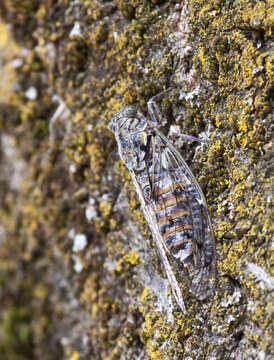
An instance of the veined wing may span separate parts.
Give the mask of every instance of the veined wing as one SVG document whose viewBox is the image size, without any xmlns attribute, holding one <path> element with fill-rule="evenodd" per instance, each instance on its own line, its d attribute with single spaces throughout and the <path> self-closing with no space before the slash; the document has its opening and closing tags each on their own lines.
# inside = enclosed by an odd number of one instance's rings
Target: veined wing
<svg viewBox="0 0 274 360">
<path fill-rule="evenodd" d="M 182 312 L 185 313 L 186 311 L 182 294 L 176 278 L 173 271 L 166 253 L 166 250 L 160 233 L 157 224 L 153 208 L 149 204 L 147 199 L 144 195 L 141 184 L 138 180 L 134 171 L 130 169 L 131 176 L 143 210 L 146 219 L 152 232 L 154 240 L 158 250 L 159 255 L 161 259 L 163 265 L 175 299 Z"/>
<path fill-rule="evenodd" d="M 153 140 L 153 159 L 150 171 L 152 187 L 151 206 L 153 207 L 158 227 L 161 234 L 165 248 L 175 257 L 180 260 L 183 265 L 188 267 L 190 275 L 193 284 L 192 291 L 199 299 L 204 299 L 210 294 L 215 286 L 215 282 L 217 274 L 215 242 L 214 235 L 209 214 L 204 196 L 200 187 L 190 169 L 180 154 L 162 133 L 158 130 L 154 129 L 157 134 Z"/>
</svg>

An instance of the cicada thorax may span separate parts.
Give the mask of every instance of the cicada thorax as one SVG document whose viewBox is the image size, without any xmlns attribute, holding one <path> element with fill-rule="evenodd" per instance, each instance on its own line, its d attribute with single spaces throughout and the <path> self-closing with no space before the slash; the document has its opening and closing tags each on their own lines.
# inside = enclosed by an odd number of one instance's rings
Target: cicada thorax
<svg viewBox="0 0 274 360">
<path fill-rule="evenodd" d="M 119 153 L 122 160 L 129 170 L 138 171 L 142 169 L 144 165 L 143 161 L 146 153 L 146 149 L 148 140 L 146 128 L 148 127 L 148 122 L 144 115 L 131 106 L 126 106 L 119 111 L 114 117 L 110 123 L 109 128 L 115 135 L 118 145 Z"/>
<path fill-rule="evenodd" d="M 138 172 L 145 168 L 145 163 L 144 161 L 146 153 L 146 146 L 148 141 L 147 137 L 147 133 L 144 131 L 138 131 L 140 132 L 133 133 L 126 136 L 121 135 L 118 143 L 119 153 L 124 163 L 128 169 Z"/>
</svg>

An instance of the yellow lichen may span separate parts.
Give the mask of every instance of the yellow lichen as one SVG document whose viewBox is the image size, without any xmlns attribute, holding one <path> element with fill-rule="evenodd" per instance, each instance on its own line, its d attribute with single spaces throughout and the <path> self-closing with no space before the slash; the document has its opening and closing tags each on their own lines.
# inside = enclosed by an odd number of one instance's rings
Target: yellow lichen
<svg viewBox="0 0 274 360">
<path fill-rule="evenodd" d="M 130 253 L 126 254 L 124 254 L 122 258 L 119 261 L 116 267 L 116 271 L 119 272 L 123 271 L 124 267 L 128 265 L 127 264 L 132 266 L 134 265 L 138 265 L 140 261 L 139 255 L 136 250 L 132 250 Z"/>
</svg>

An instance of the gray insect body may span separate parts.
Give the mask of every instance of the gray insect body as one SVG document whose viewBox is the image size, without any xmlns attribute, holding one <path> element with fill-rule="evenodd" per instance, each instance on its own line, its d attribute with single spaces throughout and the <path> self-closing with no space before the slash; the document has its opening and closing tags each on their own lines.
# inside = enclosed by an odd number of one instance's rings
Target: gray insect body
<svg viewBox="0 0 274 360">
<path fill-rule="evenodd" d="M 151 119 L 146 119 L 141 113 L 131 106 L 124 107 L 115 115 L 108 128 L 115 134 L 118 145 L 120 157 L 130 172 L 148 224 L 152 232 L 168 277 L 173 293 L 180 308 L 185 311 L 183 299 L 179 286 L 168 259 L 167 252 L 171 254 L 180 261 L 182 265 L 189 268 L 193 275 L 191 292 L 201 301 L 211 294 L 215 286 L 215 281 L 217 274 L 215 241 L 209 214 L 204 196 L 193 174 L 179 153 L 162 133 L 158 129 L 158 123 L 155 117 L 161 118 L 160 112 L 154 101 L 156 96 L 149 101 L 148 106 Z"/>
</svg>

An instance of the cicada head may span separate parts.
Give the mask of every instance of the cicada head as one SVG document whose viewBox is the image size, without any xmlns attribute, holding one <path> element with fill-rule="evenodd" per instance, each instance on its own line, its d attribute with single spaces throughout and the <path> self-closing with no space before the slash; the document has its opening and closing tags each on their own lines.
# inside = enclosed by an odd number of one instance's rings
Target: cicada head
<svg viewBox="0 0 274 360">
<path fill-rule="evenodd" d="M 117 134 L 126 136 L 132 133 L 139 132 L 137 131 L 142 131 L 146 128 L 147 124 L 147 120 L 135 107 L 131 106 L 126 106 L 121 109 L 112 119 L 109 125 L 109 130 L 113 132 L 116 136 Z"/>
</svg>

